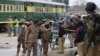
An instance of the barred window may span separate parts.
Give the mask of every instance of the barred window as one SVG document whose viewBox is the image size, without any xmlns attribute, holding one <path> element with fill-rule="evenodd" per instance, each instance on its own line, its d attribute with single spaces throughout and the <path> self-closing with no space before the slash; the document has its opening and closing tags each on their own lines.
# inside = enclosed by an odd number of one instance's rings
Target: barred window
<svg viewBox="0 0 100 56">
<path fill-rule="evenodd" d="M 9 10 L 9 5 L 7 5 L 6 7 L 7 9 L 7 13 Z"/>
<path fill-rule="evenodd" d="M 11 4 L 10 9 L 12 12 L 13 10 L 13 6 Z"/>
<path fill-rule="evenodd" d="M 52 13 L 53 11 L 53 9 L 49 7 L 47 7 L 46 10 L 47 13 Z"/>
<path fill-rule="evenodd" d="M 3 10 L 5 13 L 6 9 L 6 6 L 4 4 L 3 6 Z"/>
<path fill-rule="evenodd" d="M 16 8 L 17 13 L 19 10 L 17 5 Z"/>
<path fill-rule="evenodd" d="M 21 12 L 21 7 L 23 6 L 19 6 L 19 12 Z"/>
</svg>

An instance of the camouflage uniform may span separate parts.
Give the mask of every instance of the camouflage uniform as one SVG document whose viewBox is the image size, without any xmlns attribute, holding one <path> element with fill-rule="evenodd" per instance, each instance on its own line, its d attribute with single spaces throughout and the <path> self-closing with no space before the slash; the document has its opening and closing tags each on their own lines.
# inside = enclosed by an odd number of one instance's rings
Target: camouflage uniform
<svg viewBox="0 0 100 56">
<path fill-rule="evenodd" d="M 10 18 L 9 17 L 7 21 L 11 23 L 8 23 L 6 27 L 7 27 L 8 36 L 11 37 L 13 26 L 13 22 L 12 24 L 13 20 Z"/>
<path fill-rule="evenodd" d="M 94 19 L 95 19 L 94 15 L 96 15 L 100 16 L 96 13 L 90 13 L 87 20 L 87 32 L 85 38 L 85 43 L 89 43 L 90 39 L 93 37 L 92 41 L 94 42 L 94 45 L 90 45 L 88 49 L 88 52 L 86 56 L 100 56 L 100 33 L 98 34 L 96 34 L 95 29 L 94 25 L 95 27 Z M 87 47 L 87 45 L 84 46 Z"/>
<path fill-rule="evenodd" d="M 21 44 L 23 48 L 23 56 L 26 52 L 25 45 L 24 41 L 25 43 L 25 35 L 27 30 L 27 26 L 25 24 L 25 21 L 23 18 L 20 22 L 20 23 L 24 23 L 24 24 L 20 25 L 19 28 L 19 32 L 18 39 L 17 52 L 17 56 L 19 55 L 20 48 Z"/>
<path fill-rule="evenodd" d="M 31 24 L 28 28 L 28 30 L 25 42 L 26 42 L 27 50 L 27 56 L 30 56 L 32 48 L 33 48 L 33 56 L 37 56 L 37 42 L 39 30 L 39 27 L 36 27 L 32 25 Z"/>
<path fill-rule="evenodd" d="M 50 32 L 49 28 L 44 28 L 43 31 L 42 39 L 43 49 L 43 54 L 44 56 L 48 56 L 48 53 L 47 55 L 48 52 L 48 48 L 50 47 L 48 47 L 50 36 Z"/>
</svg>

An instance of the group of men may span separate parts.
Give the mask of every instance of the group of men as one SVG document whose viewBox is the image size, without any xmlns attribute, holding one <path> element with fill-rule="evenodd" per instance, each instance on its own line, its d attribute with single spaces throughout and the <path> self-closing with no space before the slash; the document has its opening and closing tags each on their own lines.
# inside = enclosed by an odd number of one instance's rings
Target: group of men
<svg viewBox="0 0 100 56">
<path fill-rule="evenodd" d="M 67 20 L 66 26 L 65 27 L 64 22 L 63 20 L 59 22 L 56 18 L 50 25 L 50 20 L 46 20 L 42 22 L 34 21 L 30 20 L 28 26 L 24 23 L 26 22 L 25 19 L 21 19 L 19 23 L 20 23 L 19 28 L 18 42 L 17 49 L 17 56 L 19 55 L 19 53 L 21 45 L 22 45 L 23 49 L 23 56 L 26 54 L 28 56 L 32 55 L 31 54 L 31 52 L 33 52 L 33 56 L 40 56 L 40 54 L 43 47 L 43 54 L 44 56 L 48 56 L 48 45 L 50 41 L 51 35 L 51 33 L 52 29 L 57 28 L 58 28 L 59 32 L 58 41 L 59 49 L 59 53 L 62 54 L 64 53 L 64 40 L 63 35 L 67 33 L 69 35 L 70 43 L 71 41 L 71 46 L 70 46 L 71 48 L 75 46 L 77 47 L 77 51 L 79 55 L 80 56 L 100 56 L 100 29 L 99 31 L 100 25 L 100 15 L 95 12 L 96 8 L 96 5 L 92 2 L 88 2 L 86 5 L 85 11 L 90 15 L 84 16 L 86 17 L 81 18 L 81 16 L 77 15 L 76 14 L 77 18 L 75 20 L 75 17 L 73 17 Z M 72 30 L 67 30 L 67 29 L 71 29 Z M 73 40 L 74 38 L 74 42 Z"/>
<path fill-rule="evenodd" d="M 74 37 L 74 43 L 77 48 L 78 55 L 81 56 L 100 56 L 100 28 L 99 30 L 100 26 L 100 16 L 97 12 L 96 14 L 96 11 L 95 11 L 97 7 L 96 8 L 96 4 L 92 2 L 88 2 L 86 5 L 85 10 L 86 11 L 88 15 L 83 17 L 82 19 L 78 14 L 77 19 L 76 16 L 71 18 L 72 19 L 69 19 L 70 24 L 68 25 L 70 25 L 70 29 L 74 29 L 75 30 L 74 34 L 75 32 Z M 72 33 L 74 32 L 71 32 L 71 35 L 74 35 Z M 71 42 L 73 42 L 72 40 Z"/>
<path fill-rule="evenodd" d="M 6 26 L 8 35 L 8 37 L 11 37 L 13 32 L 13 36 L 17 36 L 18 35 L 18 31 L 19 23 L 17 18 L 15 17 L 14 16 L 14 21 L 10 15 L 7 20 L 7 22 L 8 22 Z"/>
<path fill-rule="evenodd" d="M 25 55 L 30 56 L 32 51 L 33 53 L 33 55 L 31 56 L 40 56 L 41 52 L 41 48 L 43 48 L 43 54 L 44 56 L 48 56 L 47 51 L 48 53 L 48 45 L 50 36 L 50 32 L 51 30 L 49 25 L 47 21 L 43 23 L 45 24 L 46 25 L 41 25 L 42 23 L 37 21 L 34 21 L 30 20 L 28 26 L 28 28 L 25 24 L 25 20 L 23 19 L 20 20 L 19 32 L 18 39 L 17 52 L 17 56 L 19 55 L 20 48 L 21 44 L 23 48 L 23 54 L 24 56 L 26 52 L 27 54 Z M 42 46 L 41 44 L 42 42 Z"/>
</svg>

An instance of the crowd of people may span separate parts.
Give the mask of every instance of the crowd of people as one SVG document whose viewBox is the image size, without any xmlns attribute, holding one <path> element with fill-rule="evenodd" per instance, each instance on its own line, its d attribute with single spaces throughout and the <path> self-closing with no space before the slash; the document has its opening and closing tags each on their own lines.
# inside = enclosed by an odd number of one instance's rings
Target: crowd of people
<svg viewBox="0 0 100 56">
<path fill-rule="evenodd" d="M 64 53 L 64 41 L 66 41 L 64 37 L 62 37 L 66 34 L 67 34 L 70 41 L 70 48 L 72 48 L 76 46 L 77 47 L 77 51 L 79 56 L 100 56 L 100 34 L 99 29 L 97 29 L 100 25 L 98 25 L 95 24 L 100 23 L 98 18 L 97 18 L 98 14 L 95 12 L 96 8 L 96 5 L 94 3 L 90 2 L 86 4 L 86 9 L 85 7 L 86 12 L 90 15 L 84 16 L 83 16 L 80 14 L 69 15 L 71 16 L 65 20 L 67 21 L 64 21 L 63 17 L 60 21 L 58 18 L 49 19 L 45 19 L 41 21 L 29 20 L 28 22 L 30 23 L 26 24 L 25 22 L 27 21 L 25 19 L 21 19 L 19 22 L 19 26 L 18 28 L 18 24 L 14 24 L 14 36 L 16 36 L 17 34 L 18 33 L 18 38 L 17 52 L 17 56 L 19 55 L 21 44 L 23 48 L 23 56 L 30 56 L 32 51 L 33 53 L 33 55 L 31 56 L 41 56 L 41 52 L 43 49 L 43 54 L 44 56 L 48 56 L 48 51 L 49 45 L 52 40 L 51 41 L 52 35 L 51 31 L 54 29 L 58 29 L 58 41 L 57 41 L 59 48 L 59 52 L 57 53 L 62 54 Z M 11 28 L 8 28 L 8 32 L 9 34 L 7 35 L 11 36 Z M 10 18 L 9 21 L 12 21 Z M 96 14 L 97 16 L 95 16 Z M 17 21 L 16 19 L 15 21 Z M 16 31 L 18 30 L 18 32 Z M 12 25 L 11 26 L 12 28 Z"/>
</svg>

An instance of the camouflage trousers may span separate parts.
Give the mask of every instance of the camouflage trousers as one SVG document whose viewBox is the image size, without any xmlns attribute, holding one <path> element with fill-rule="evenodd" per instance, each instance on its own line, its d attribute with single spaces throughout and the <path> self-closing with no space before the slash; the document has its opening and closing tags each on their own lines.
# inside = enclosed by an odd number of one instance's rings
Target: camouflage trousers
<svg viewBox="0 0 100 56">
<path fill-rule="evenodd" d="M 88 50 L 88 52 L 86 56 L 100 56 L 100 35 L 95 37 L 96 39 L 95 38 L 96 43 L 95 41 L 95 46 L 94 47 L 90 46 Z"/>
<path fill-rule="evenodd" d="M 24 40 L 18 40 L 17 51 L 17 55 L 19 53 L 21 45 L 22 45 L 23 51 L 23 53 L 26 53 L 26 50 Z"/>
<path fill-rule="evenodd" d="M 90 46 L 88 49 L 88 52 L 86 56 L 100 56 L 100 45 L 96 45 L 95 47 Z"/>
<path fill-rule="evenodd" d="M 42 44 L 43 50 L 43 54 L 44 56 L 48 56 L 48 49 L 49 47 L 48 46 L 49 42 L 47 41 L 43 41 Z"/>
<path fill-rule="evenodd" d="M 26 44 L 27 48 L 27 56 L 31 56 L 31 52 L 32 50 L 33 54 L 32 56 L 37 56 L 37 43 L 28 43 Z"/>
<path fill-rule="evenodd" d="M 8 38 L 9 37 L 11 37 L 12 32 L 12 28 L 11 27 L 7 27 Z"/>
</svg>

